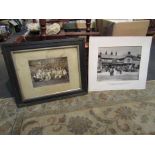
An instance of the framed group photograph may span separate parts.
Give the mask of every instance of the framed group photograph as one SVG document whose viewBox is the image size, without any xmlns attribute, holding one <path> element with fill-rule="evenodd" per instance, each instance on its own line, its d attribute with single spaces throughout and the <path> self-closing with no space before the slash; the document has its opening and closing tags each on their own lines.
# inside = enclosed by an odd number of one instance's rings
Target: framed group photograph
<svg viewBox="0 0 155 155">
<path fill-rule="evenodd" d="M 89 91 L 115 90 L 128 89 L 144 89 L 146 84 L 148 66 L 152 37 L 92 37 L 90 38 L 89 47 Z"/>
<path fill-rule="evenodd" d="M 73 38 L 71 39 L 65 39 L 49 41 L 42 41 L 30 42 L 18 44 L 4 44 L 2 47 L 3 54 L 9 75 L 16 101 L 18 106 L 30 105 L 46 101 L 60 99 L 74 96 L 79 95 L 86 94 L 88 85 L 87 82 L 87 73 L 85 59 L 86 61 L 86 56 L 83 39 Z"/>
</svg>

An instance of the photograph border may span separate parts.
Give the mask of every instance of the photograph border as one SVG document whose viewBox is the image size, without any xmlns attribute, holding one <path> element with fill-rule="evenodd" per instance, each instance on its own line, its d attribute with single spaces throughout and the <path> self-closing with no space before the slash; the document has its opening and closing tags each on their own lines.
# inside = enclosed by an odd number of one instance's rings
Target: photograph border
<svg viewBox="0 0 155 155">
<path fill-rule="evenodd" d="M 129 36 L 130 37 L 124 36 L 126 37 L 123 36 L 119 37 L 90 37 L 89 46 L 89 80 L 88 84 L 89 86 L 88 90 L 91 91 L 95 91 L 114 90 L 120 90 L 139 89 L 145 89 L 147 77 L 148 67 L 150 53 L 150 49 L 152 40 L 152 37 L 140 36 L 133 36 L 135 37 Z M 109 80 L 97 81 L 97 74 L 98 54 L 98 48 L 101 47 L 115 47 L 117 46 L 140 46 L 142 47 L 141 56 L 140 66 L 139 73 L 139 79 L 137 80 L 118 80 L 120 81 L 114 80 Z"/>
<path fill-rule="evenodd" d="M 84 39 L 78 38 L 72 38 L 70 39 L 66 39 L 42 41 L 30 42 L 26 42 L 18 44 L 16 43 L 3 44 L 2 47 L 2 53 L 4 57 L 5 62 L 9 76 L 12 87 L 11 86 L 11 91 L 15 97 L 16 103 L 18 107 L 20 107 L 32 105 L 50 101 L 66 98 L 75 96 L 79 95 L 83 95 L 87 94 L 88 90 L 88 82 L 87 77 L 88 77 L 87 73 L 86 62 L 86 51 L 84 45 Z M 79 56 L 79 64 L 81 83 L 81 89 L 74 90 L 68 91 L 68 90 L 64 92 L 46 96 L 39 97 L 31 99 L 26 99 L 24 102 L 23 100 L 19 83 L 16 72 L 15 66 L 13 60 L 12 54 L 14 51 L 25 50 L 31 50 L 43 48 L 57 48 L 65 46 L 72 46 L 74 45 L 79 47 L 78 58 Z"/>
</svg>

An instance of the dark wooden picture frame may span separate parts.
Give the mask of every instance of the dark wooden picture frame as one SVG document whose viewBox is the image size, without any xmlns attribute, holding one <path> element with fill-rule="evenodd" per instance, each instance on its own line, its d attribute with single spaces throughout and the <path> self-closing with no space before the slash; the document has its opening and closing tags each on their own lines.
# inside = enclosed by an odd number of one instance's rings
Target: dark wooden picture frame
<svg viewBox="0 0 155 155">
<path fill-rule="evenodd" d="M 84 40 L 79 38 L 73 38 L 71 39 L 65 39 L 42 41 L 29 42 L 17 44 L 18 43 L 4 44 L 2 46 L 2 51 L 6 65 L 11 83 L 12 87 L 12 91 L 16 101 L 18 107 L 27 106 L 44 102 L 46 102 L 54 100 L 61 99 L 74 96 L 87 94 L 88 88 L 87 76 L 86 60 L 87 60 L 86 56 L 86 52 L 84 46 Z M 78 60 L 80 83 L 80 88 L 63 91 L 60 91 L 60 93 L 54 93 L 49 95 L 34 97 L 35 98 L 23 99 L 23 97 L 19 81 L 19 76 L 17 75 L 17 71 L 13 56 L 14 52 L 19 52 L 17 53 L 22 54 L 22 51 L 27 51 L 28 49 L 32 53 L 34 49 L 34 51 L 37 56 L 38 52 L 37 50 L 43 50 L 46 48 L 54 48 L 55 50 L 60 48 L 61 49 L 70 47 L 71 46 L 76 46 L 78 50 Z M 51 51 L 48 52 L 52 52 L 52 49 Z"/>
</svg>

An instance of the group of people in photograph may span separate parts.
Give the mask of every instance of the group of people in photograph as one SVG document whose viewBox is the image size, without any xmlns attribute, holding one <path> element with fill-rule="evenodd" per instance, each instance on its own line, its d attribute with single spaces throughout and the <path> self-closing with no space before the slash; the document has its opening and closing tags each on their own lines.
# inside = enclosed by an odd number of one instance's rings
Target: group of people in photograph
<svg viewBox="0 0 155 155">
<path fill-rule="evenodd" d="M 49 69 L 45 68 L 41 68 L 37 69 L 38 70 L 34 73 L 33 74 L 32 76 L 34 81 L 37 82 L 42 81 L 46 81 L 58 79 L 63 79 L 68 78 L 68 70 L 66 68 L 60 67 L 54 67 Z"/>
<path fill-rule="evenodd" d="M 139 66 L 135 66 L 134 64 L 129 64 L 131 65 L 104 65 L 100 66 L 100 69 L 98 69 L 98 73 L 106 72 L 110 72 L 109 73 L 110 76 L 114 76 L 116 74 L 120 74 L 120 75 L 124 72 L 137 72 L 139 70 Z"/>
</svg>

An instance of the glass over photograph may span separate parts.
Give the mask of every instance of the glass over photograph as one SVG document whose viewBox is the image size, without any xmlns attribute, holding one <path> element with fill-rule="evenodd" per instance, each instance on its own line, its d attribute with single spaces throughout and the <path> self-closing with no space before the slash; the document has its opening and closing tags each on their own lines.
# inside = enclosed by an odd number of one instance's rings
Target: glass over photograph
<svg viewBox="0 0 155 155">
<path fill-rule="evenodd" d="M 32 84 L 33 82 L 33 87 L 39 87 L 47 85 L 51 85 L 63 83 L 69 82 L 69 75 L 68 64 L 67 57 L 60 57 L 56 58 L 50 58 L 46 59 L 34 60 L 29 61 L 29 66 L 31 74 Z"/>
<path fill-rule="evenodd" d="M 142 47 L 140 46 L 120 46 L 116 47 L 99 47 L 98 50 L 98 57 L 97 76 L 97 81 L 110 80 L 114 81 L 125 80 L 138 80 L 139 78 L 139 71 L 140 67 L 141 55 Z"/>
</svg>

